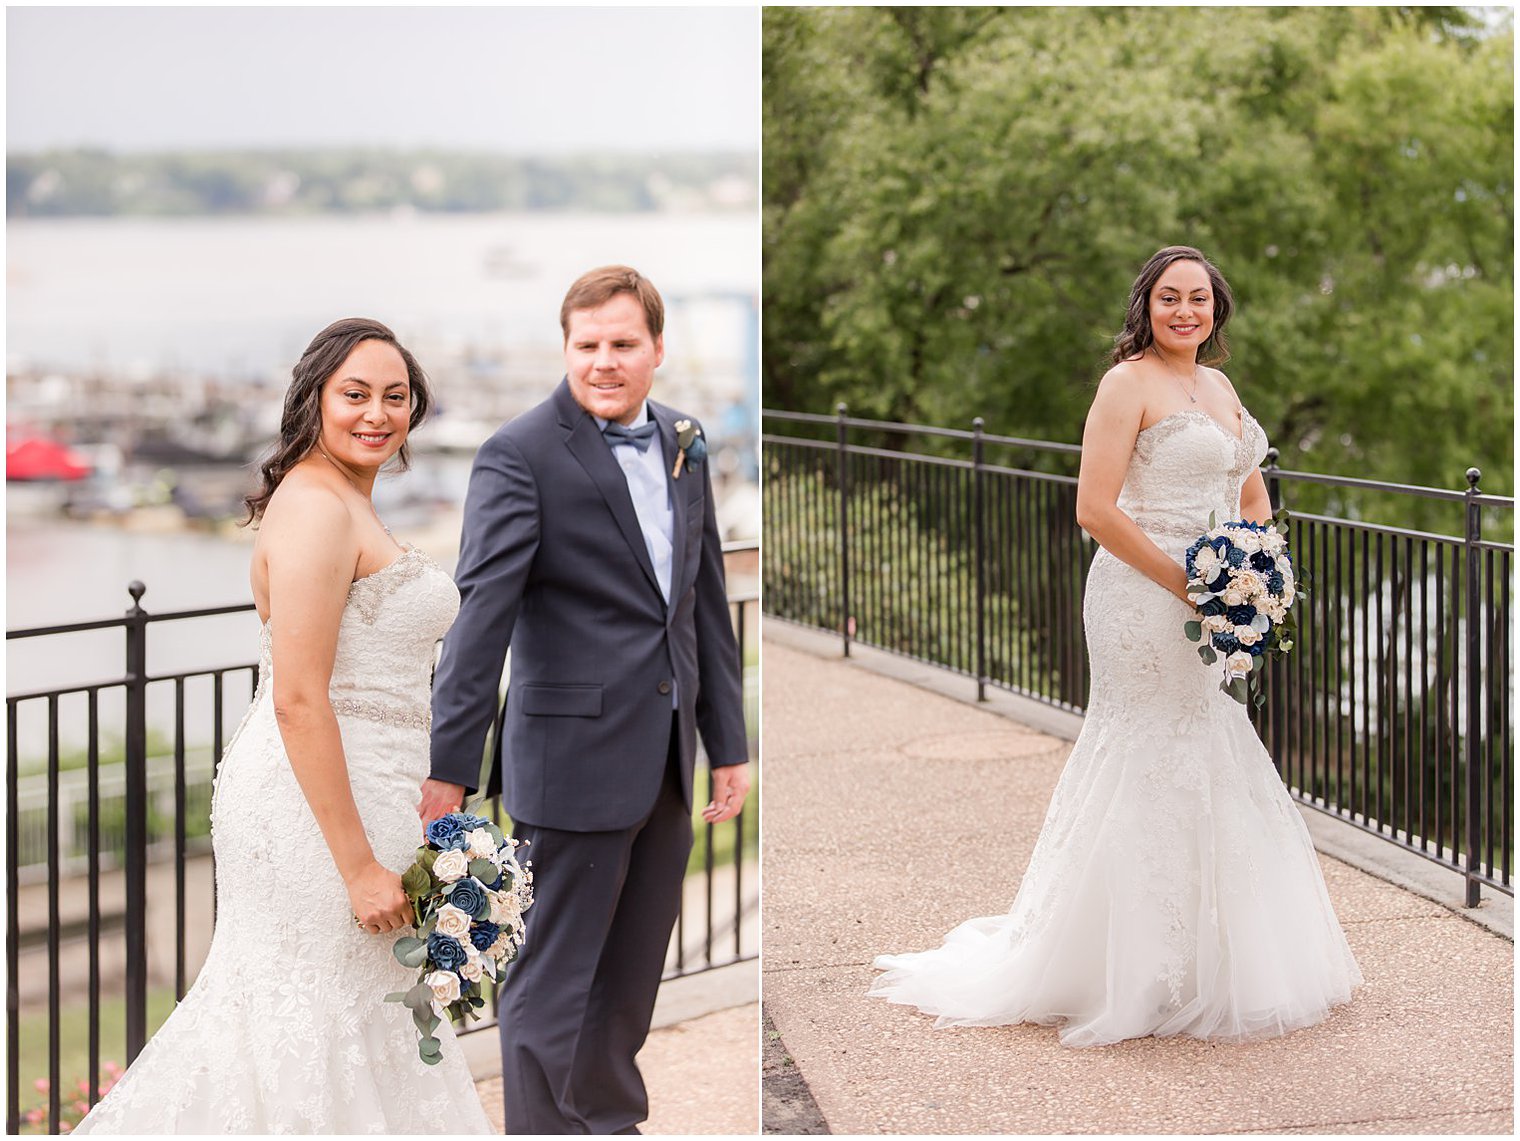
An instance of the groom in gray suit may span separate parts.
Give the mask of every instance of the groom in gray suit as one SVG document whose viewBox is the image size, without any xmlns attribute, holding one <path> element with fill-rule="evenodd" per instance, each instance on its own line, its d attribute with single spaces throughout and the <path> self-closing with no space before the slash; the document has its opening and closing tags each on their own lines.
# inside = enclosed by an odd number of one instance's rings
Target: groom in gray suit
<svg viewBox="0 0 1520 1141">
<path fill-rule="evenodd" d="M 609 266 L 587 272 L 571 286 L 560 311 L 567 376 L 547 400 L 503 426 L 478 451 L 470 477 L 456 577 L 462 609 L 445 642 L 434 682 L 431 775 L 422 788 L 423 823 L 456 809 L 476 785 L 509 644 L 511 676 L 487 792 L 499 791 L 535 871 L 535 898 L 521 955 L 505 974 L 499 1010 L 507 1133 L 634 1133 L 647 1115 L 647 1095 L 634 1059 L 647 1034 L 692 842 L 693 767 L 699 730 L 712 766 L 713 795 L 702 816 L 714 823 L 737 816 L 749 787 L 739 656 L 730 618 L 710 477 L 699 425 L 646 398 L 663 355 L 663 303 L 653 285 L 629 266 Z"/>
</svg>

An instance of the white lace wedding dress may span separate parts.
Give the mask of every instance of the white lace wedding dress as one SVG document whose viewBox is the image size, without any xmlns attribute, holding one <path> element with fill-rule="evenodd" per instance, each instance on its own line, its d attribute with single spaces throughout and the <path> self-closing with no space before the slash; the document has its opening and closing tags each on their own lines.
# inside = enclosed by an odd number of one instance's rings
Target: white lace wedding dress
<svg viewBox="0 0 1520 1141">
<path fill-rule="evenodd" d="M 1149 1035 L 1231 1039 L 1276 1035 L 1318 1022 L 1363 981 L 1332 909 L 1307 829 L 1241 705 L 1219 690 L 1220 669 L 1204 665 L 1182 631 L 1192 608 L 1102 549 L 1091 564 L 1083 611 L 1091 665 L 1091 689 L 1084 724 L 1058 783 L 1027 870 L 1009 913 L 964 922 L 931 952 L 880 956 L 871 993 L 939 1016 L 936 1025 L 1059 1024 L 1062 1043 L 1082 1047 Z M 1191 409 L 1165 418 L 1139 434 L 1118 505 L 1179 563 L 1214 511 L 1220 522 L 1239 517 L 1239 489 L 1267 449 L 1263 430 L 1245 413 L 1240 440 L 1206 413 Z"/>
<path fill-rule="evenodd" d="M 193 986 L 128 1070 L 75 1132 L 151 1134 L 401 1133 L 437 1135 L 492 1132 L 448 1019 L 438 1029 L 444 1060 L 431 1068 L 420 1061 L 410 1011 L 383 996 L 415 984 L 417 972 L 396 962 L 390 947 L 403 932 L 380 936 L 363 933 L 354 923 L 347 893 L 284 752 L 273 710 L 268 626 L 262 636 L 261 685 L 219 768 L 212 808 L 218 911 L 210 950 Z M 453 621 L 460 602 L 450 577 L 413 547 L 388 566 L 354 583 L 342 616 L 330 691 L 359 813 L 378 861 L 399 873 L 409 865 L 422 839 L 416 805 L 428 768 L 429 695 L 435 643 Z"/>
</svg>

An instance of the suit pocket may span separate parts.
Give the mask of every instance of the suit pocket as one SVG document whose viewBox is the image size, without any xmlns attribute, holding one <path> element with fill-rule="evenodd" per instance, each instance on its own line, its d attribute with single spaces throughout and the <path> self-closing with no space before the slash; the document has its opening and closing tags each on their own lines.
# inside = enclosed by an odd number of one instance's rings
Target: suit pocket
<svg viewBox="0 0 1520 1141">
<path fill-rule="evenodd" d="M 602 712 L 603 687 L 599 685 L 525 683 L 519 687 L 523 714 L 531 716 L 599 717 Z"/>
</svg>

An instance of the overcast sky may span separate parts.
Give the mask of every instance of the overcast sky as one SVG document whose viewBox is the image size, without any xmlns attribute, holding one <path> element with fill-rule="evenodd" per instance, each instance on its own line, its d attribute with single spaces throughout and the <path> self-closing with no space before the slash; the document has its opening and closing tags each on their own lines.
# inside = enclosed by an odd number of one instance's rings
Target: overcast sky
<svg viewBox="0 0 1520 1141">
<path fill-rule="evenodd" d="M 7 146 L 10 151 L 87 145 L 119 150 L 349 145 L 462 147 L 537 154 L 604 149 L 620 151 L 759 149 L 759 17 L 757 8 L 11 8 L 7 9 Z"/>
</svg>

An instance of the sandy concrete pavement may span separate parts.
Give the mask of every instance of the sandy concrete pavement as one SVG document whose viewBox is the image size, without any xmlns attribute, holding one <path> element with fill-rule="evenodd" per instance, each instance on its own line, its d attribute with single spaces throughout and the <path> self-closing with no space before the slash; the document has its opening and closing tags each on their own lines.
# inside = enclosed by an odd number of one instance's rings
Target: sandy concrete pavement
<svg viewBox="0 0 1520 1141">
<path fill-rule="evenodd" d="M 640 1129 L 647 1135 L 753 1135 L 759 1131 L 758 1077 L 760 1064 L 759 1004 L 751 1004 L 709 1013 L 651 1031 L 638 1060 L 649 1093 L 650 1116 Z M 497 1130 L 503 1125 L 502 1081 L 499 1076 L 477 1081 L 477 1089 Z"/>
<path fill-rule="evenodd" d="M 764 733 L 767 789 L 764 843 L 763 982 L 765 1009 L 830 1131 L 837 1133 L 1507 1133 L 1513 1126 L 1513 943 L 1446 908 L 1322 853 L 1328 890 L 1368 983 L 1324 1023 L 1282 1038 L 1241 1045 L 1152 1038 L 1087 1050 L 1062 1048 L 1052 1027 L 934 1028 L 917 1011 L 866 997 L 874 954 L 928 948 L 966 917 L 1005 912 L 1015 893 L 1069 745 L 1000 716 L 768 636 L 764 648 Z"/>
</svg>

